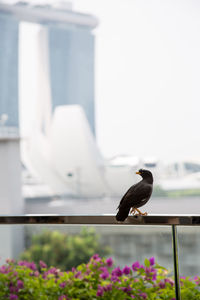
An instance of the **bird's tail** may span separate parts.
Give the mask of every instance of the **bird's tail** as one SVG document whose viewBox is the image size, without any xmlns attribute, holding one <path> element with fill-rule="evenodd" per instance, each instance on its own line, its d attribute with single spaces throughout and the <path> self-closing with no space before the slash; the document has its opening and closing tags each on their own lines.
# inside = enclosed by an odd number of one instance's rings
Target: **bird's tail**
<svg viewBox="0 0 200 300">
<path fill-rule="evenodd" d="M 130 208 L 126 209 L 122 208 L 124 209 L 119 209 L 119 210 L 116 216 L 116 220 L 119 221 L 124 221 L 128 216 Z"/>
</svg>

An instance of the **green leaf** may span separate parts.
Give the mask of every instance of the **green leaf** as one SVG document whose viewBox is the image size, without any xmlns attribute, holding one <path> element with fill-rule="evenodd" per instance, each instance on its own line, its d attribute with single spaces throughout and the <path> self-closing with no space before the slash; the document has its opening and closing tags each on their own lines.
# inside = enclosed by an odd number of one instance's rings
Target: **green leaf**
<svg viewBox="0 0 200 300">
<path fill-rule="evenodd" d="M 150 267 L 150 261 L 146 258 L 144 262 L 144 263 L 146 267 Z"/>
</svg>

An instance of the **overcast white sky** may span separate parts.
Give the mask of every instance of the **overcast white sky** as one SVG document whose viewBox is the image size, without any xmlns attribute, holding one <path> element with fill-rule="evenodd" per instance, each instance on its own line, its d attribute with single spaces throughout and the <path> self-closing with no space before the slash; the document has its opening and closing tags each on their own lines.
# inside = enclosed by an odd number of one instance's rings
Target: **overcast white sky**
<svg viewBox="0 0 200 300">
<path fill-rule="evenodd" d="M 170 159 L 186 157 L 200 157 L 200 136 L 199 132 L 200 124 L 200 10 L 200 2 L 196 0 L 96 0 L 75 0 L 74 4 L 77 9 L 95 14 L 100 19 L 100 24 L 96 32 L 96 91 L 97 135 L 100 148 L 106 156 L 122 153 L 128 153 L 140 156 L 155 156 L 159 158 Z"/>
<path fill-rule="evenodd" d="M 194 0 L 73 0 L 74 9 L 96 15 L 99 19 L 100 23 L 94 33 L 96 37 L 96 114 L 97 140 L 101 151 L 107 157 L 122 153 L 126 153 L 141 156 L 155 156 L 161 159 L 196 158 L 200 158 L 200 136 L 199 132 L 200 124 L 200 10 L 200 1 Z"/>
</svg>

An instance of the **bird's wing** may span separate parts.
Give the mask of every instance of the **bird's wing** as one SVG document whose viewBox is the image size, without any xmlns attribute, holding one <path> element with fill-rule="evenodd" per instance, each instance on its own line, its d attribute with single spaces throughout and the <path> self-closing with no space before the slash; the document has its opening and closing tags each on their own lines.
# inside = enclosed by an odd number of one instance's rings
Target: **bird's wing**
<svg viewBox="0 0 200 300">
<path fill-rule="evenodd" d="M 132 185 L 124 195 L 121 200 L 117 208 L 117 209 L 120 208 L 120 207 L 126 198 L 126 197 L 130 197 L 128 196 L 133 193 L 135 189 L 135 186 L 138 184 L 133 184 L 135 185 Z"/>
<path fill-rule="evenodd" d="M 119 207 L 120 208 L 134 207 L 134 205 L 136 205 L 140 204 L 142 200 L 148 199 L 151 195 L 152 191 L 152 185 L 146 183 L 142 181 L 132 186 L 126 193 L 123 197 L 120 202 Z"/>
</svg>

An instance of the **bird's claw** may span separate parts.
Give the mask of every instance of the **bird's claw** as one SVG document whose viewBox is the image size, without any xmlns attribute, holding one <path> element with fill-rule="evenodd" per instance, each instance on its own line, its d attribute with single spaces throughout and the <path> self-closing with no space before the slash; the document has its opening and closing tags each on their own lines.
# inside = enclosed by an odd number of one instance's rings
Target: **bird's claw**
<svg viewBox="0 0 200 300">
<path fill-rule="evenodd" d="M 139 209 L 135 208 L 132 207 L 130 213 L 131 214 L 134 216 L 146 216 L 149 214 L 146 212 L 142 213 Z M 136 213 L 137 211 L 137 215 Z"/>
<path fill-rule="evenodd" d="M 131 208 L 130 214 L 134 216 L 136 212 L 136 209 L 135 208 Z"/>
<path fill-rule="evenodd" d="M 136 216 L 147 216 L 149 214 L 146 212 L 144 213 L 137 213 Z"/>
</svg>

